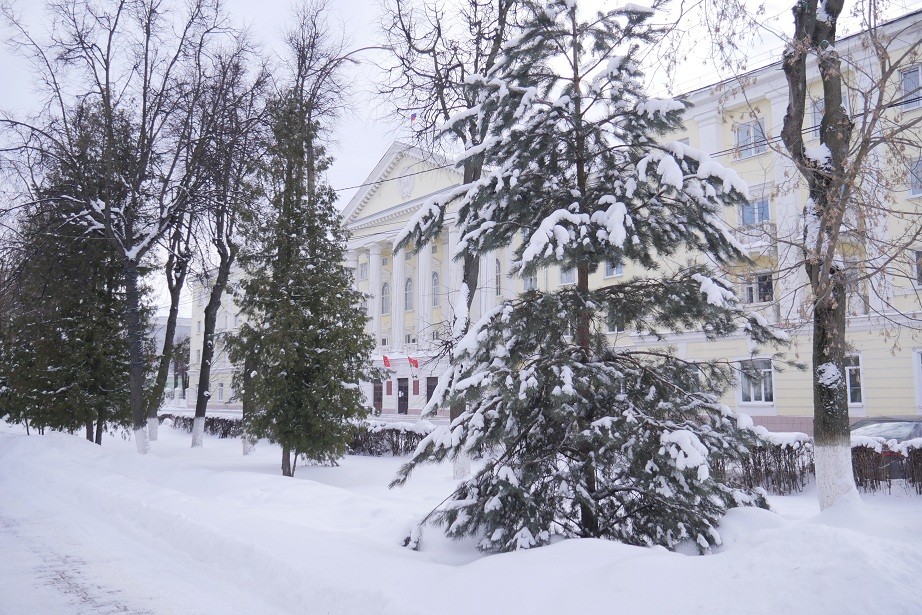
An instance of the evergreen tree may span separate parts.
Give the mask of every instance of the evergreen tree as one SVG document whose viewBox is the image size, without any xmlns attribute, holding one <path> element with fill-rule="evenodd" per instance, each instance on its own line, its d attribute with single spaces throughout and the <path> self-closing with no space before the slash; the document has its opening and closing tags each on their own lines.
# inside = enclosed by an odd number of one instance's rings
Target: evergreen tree
<svg viewBox="0 0 922 615">
<path fill-rule="evenodd" d="M 267 437 L 283 446 L 283 474 L 293 476 L 292 454 L 320 463 L 332 463 L 346 452 L 355 419 L 367 413 L 357 382 L 369 378 L 369 356 L 374 342 L 364 331 L 366 316 L 360 306 L 362 294 L 352 288 L 351 272 L 343 264 L 346 237 L 335 206 L 335 193 L 321 179 L 328 162 L 316 140 L 317 126 L 304 112 L 303 101 L 296 90 L 285 93 L 269 109 L 272 137 L 265 177 L 268 195 L 265 210 L 242 221 L 250 229 L 249 246 L 242 251 L 240 260 L 247 275 L 242 285 L 241 310 L 247 319 L 229 345 L 232 362 L 249 367 L 235 375 L 235 385 L 249 410 L 244 418 L 246 431 L 253 437 Z"/>
<path fill-rule="evenodd" d="M 79 186 L 71 165 L 63 158 L 55 160 L 35 203 L 25 210 L 21 222 L 16 272 L 7 281 L 10 287 L 3 304 L 4 320 L 0 327 L 0 376 L 7 385 L 0 397 L 0 413 L 17 422 L 27 422 L 36 427 L 70 431 L 85 428 L 87 439 L 101 445 L 102 432 L 108 427 L 129 425 L 127 338 L 123 324 L 124 284 L 121 268 L 109 243 L 88 238 L 83 228 L 71 223 L 67 207 L 60 207 L 59 198 L 91 190 L 109 190 L 101 174 L 95 176 L 95 186 Z M 82 109 L 73 119 L 85 141 L 75 164 L 89 170 L 94 166 L 93 109 Z"/>
<path fill-rule="evenodd" d="M 650 99 L 644 94 L 638 65 L 642 46 L 656 43 L 657 30 L 648 24 L 652 10 L 635 6 L 583 16 L 573 0 L 523 2 L 528 16 L 519 37 L 507 45 L 492 71 L 470 80 L 481 100 L 479 112 L 493 114 L 490 137 L 461 157 L 484 156 L 485 176 L 457 191 L 462 248 L 482 252 L 515 245 L 514 269 L 527 276 L 550 264 L 575 272 L 575 284 L 553 293 L 531 292 L 486 314 L 454 350 L 452 388 L 435 392 L 430 408 L 442 404 L 447 396 L 468 406 L 463 415 L 427 439 L 394 482 L 400 485 L 418 465 L 466 453 L 487 458 L 482 469 L 430 515 L 451 537 L 478 536 L 483 550 L 503 551 L 546 544 L 555 535 L 611 538 L 634 544 L 673 546 L 691 539 L 704 551 L 721 541 L 715 527 L 728 506 L 765 504 L 759 495 L 732 488 L 713 469 L 745 454 L 752 437 L 718 398 L 734 375 L 726 365 L 685 362 L 661 351 L 609 346 L 600 320 L 658 337 L 671 330 L 699 330 L 712 339 L 746 328 L 757 342 L 774 339 L 762 322 L 741 311 L 729 286 L 701 264 L 676 265 L 688 254 L 701 253 L 700 261 L 722 264 L 745 258 L 720 221 L 722 209 L 742 203 L 744 182 L 697 150 L 678 142 L 658 144 L 664 134 L 681 128 L 682 101 Z M 648 275 L 590 291 L 588 274 L 604 263 L 639 265 Z M 434 205 L 415 218 L 419 237 L 444 216 L 444 206 Z"/>
</svg>

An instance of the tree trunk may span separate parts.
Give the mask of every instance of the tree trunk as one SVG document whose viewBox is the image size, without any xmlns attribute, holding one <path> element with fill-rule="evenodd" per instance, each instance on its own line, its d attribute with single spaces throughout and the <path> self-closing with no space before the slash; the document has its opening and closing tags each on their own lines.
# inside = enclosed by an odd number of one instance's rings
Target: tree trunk
<svg viewBox="0 0 922 615">
<path fill-rule="evenodd" d="M 818 495 L 821 511 L 838 502 L 854 502 L 859 500 L 853 477 L 846 378 L 844 366 L 846 347 L 845 331 L 846 327 L 846 282 L 842 273 L 837 273 L 831 276 L 833 286 L 830 298 L 816 301 L 814 309 L 813 366 L 814 425 L 814 454 Z"/>
<path fill-rule="evenodd" d="M 584 302 L 577 313 L 576 341 L 586 360 L 591 351 L 590 342 L 590 331 L 592 314 L 588 306 Z M 593 451 L 591 447 L 582 451 L 582 469 L 585 488 L 588 497 L 594 498 L 597 490 L 597 480 L 595 466 L 593 459 Z M 599 524 L 598 517 L 595 507 L 583 501 L 580 505 L 580 518 L 583 534 L 592 537 L 599 537 Z M 581 298 L 588 296 L 589 288 L 589 268 L 588 263 L 582 262 L 577 265 L 577 290 Z M 586 413 L 579 417 L 579 424 L 581 431 L 588 429 L 595 417 L 592 413 L 592 404 L 587 404 Z"/>
<path fill-rule="evenodd" d="M 85 433 L 87 441 L 93 442 L 94 431 L 93 430 L 93 421 L 91 418 L 87 418 L 85 424 Z"/>
<path fill-rule="evenodd" d="M 144 336 L 141 314 L 141 298 L 137 262 L 129 260 L 125 264 L 126 321 L 129 346 L 129 372 L 130 404 L 133 429 L 137 451 L 141 454 L 149 454 L 150 446 L 146 422 L 146 417 L 144 399 L 144 370 L 145 364 L 143 348 Z"/>
<path fill-rule="evenodd" d="M 291 460 L 291 454 L 290 447 L 286 445 L 282 445 L 282 472 L 283 476 L 289 477 L 293 477 L 293 470 Z"/>
<path fill-rule="evenodd" d="M 102 412 L 100 412 L 97 417 L 96 423 L 95 434 L 95 444 L 102 446 L 101 445 L 105 422 L 104 417 Z"/>
<path fill-rule="evenodd" d="M 222 254 L 215 281 L 210 294 L 209 301 L 205 308 L 204 315 L 204 329 L 202 357 L 196 403 L 194 425 L 201 423 L 203 429 L 198 433 L 193 429 L 192 447 L 202 447 L 204 420 L 210 395 L 210 380 L 211 370 L 215 349 L 215 334 L 217 315 L 220 308 L 223 294 L 226 287 L 232 262 L 232 258 Z"/>
<path fill-rule="evenodd" d="M 166 273 L 170 280 L 170 306 L 166 325 L 164 341 L 155 381 L 148 401 L 147 418 L 149 437 L 151 441 L 157 441 L 159 422 L 157 416 L 164 394 L 169 368 L 173 358 L 174 341 L 177 324 L 180 296 L 188 270 L 188 260 L 181 258 L 177 262 L 176 258 L 171 256 L 168 260 L 166 266 Z"/>
<path fill-rule="evenodd" d="M 240 392 L 242 409 L 243 431 L 241 435 L 242 451 L 243 455 L 249 455 L 254 451 L 256 443 L 256 439 L 246 431 L 246 421 L 251 409 L 250 392 L 250 388 L 252 384 L 252 373 L 255 367 L 252 355 L 248 353 L 244 360 L 242 379 L 242 391 Z"/>
</svg>

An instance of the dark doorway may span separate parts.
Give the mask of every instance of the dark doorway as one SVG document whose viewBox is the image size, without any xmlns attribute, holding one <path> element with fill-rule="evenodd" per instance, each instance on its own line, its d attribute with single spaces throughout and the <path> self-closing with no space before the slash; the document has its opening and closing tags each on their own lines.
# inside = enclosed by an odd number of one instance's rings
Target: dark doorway
<svg viewBox="0 0 922 615">
<path fill-rule="evenodd" d="M 439 378 L 437 377 L 426 377 L 426 396 L 427 402 L 431 399 L 433 395 L 438 384 Z"/>
<path fill-rule="evenodd" d="M 398 378 L 398 405 L 397 403 L 398 414 L 407 414 L 408 412 L 409 393 L 408 386 L 408 378 Z"/>
<path fill-rule="evenodd" d="M 383 409 L 383 384 L 381 380 L 374 380 L 373 383 L 373 406 L 376 413 L 380 413 Z"/>
</svg>

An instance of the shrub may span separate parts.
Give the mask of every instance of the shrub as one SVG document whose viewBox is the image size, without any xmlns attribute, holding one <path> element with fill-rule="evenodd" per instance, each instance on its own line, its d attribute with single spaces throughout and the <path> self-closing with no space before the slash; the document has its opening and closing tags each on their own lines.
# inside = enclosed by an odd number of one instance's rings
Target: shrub
<svg viewBox="0 0 922 615">
<path fill-rule="evenodd" d="M 351 447 L 352 453 L 357 455 L 380 456 L 389 454 L 395 456 L 403 456 L 413 453 L 421 440 L 434 430 L 434 425 L 428 421 L 422 420 L 414 422 L 392 422 L 380 421 L 365 419 L 356 425 L 355 435 Z"/>
<path fill-rule="evenodd" d="M 242 421 L 237 418 L 210 416 L 206 416 L 204 429 L 205 433 L 212 435 L 216 435 L 220 438 L 235 438 L 241 436 L 243 432 Z M 170 419 L 174 428 L 183 430 L 188 433 L 192 433 L 194 418 L 190 416 L 167 414 L 159 414 L 159 422 L 163 423 L 166 419 Z"/>
<path fill-rule="evenodd" d="M 750 456 L 742 458 L 739 470 L 739 479 L 743 486 L 750 488 L 760 487 L 773 494 L 784 495 L 802 491 L 813 472 L 813 439 L 804 433 L 794 432 L 770 432 L 764 429 L 755 428 L 756 433 L 764 444 L 750 450 Z"/>
</svg>

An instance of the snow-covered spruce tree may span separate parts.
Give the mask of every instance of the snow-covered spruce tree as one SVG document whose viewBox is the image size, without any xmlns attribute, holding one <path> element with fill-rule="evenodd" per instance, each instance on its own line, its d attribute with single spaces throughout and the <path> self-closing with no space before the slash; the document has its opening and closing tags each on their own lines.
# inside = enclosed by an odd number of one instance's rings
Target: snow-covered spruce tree
<svg viewBox="0 0 922 615">
<path fill-rule="evenodd" d="M 352 273 L 343 265 L 346 236 L 335 204 L 335 193 L 322 180 L 322 173 L 329 163 L 317 141 L 317 125 L 309 120 L 297 91 L 288 91 L 271 104 L 269 114 L 272 134 L 265 180 L 269 199 L 263 212 L 244 212 L 244 224 L 250 229 L 249 246 L 242 251 L 240 260 L 247 275 L 242 283 L 241 310 L 247 321 L 229 344 L 233 364 L 252 366 L 252 372 L 235 374 L 235 385 L 248 407 L 244 425 L 249 436 L 270 438 L 283 446 L 282 470 L 285 476 L 293 476 L 292 454 L 320 463 L 332 463 L 344 454 L 351 438 L 354 420 L 367 412 L 357 382 L 371 377 L 368 371 L 373 339 L 365 333 L 366 314 L 360 306 L 362 294 L 352 288 Z"/>
<path fill-rule="evenodd" d="M 549 264 L 576 271 L 575 284 L 553 293 L 531 292 L 486 314 L 460 343 L 454 355 L 454 385 L 437 390 L 429 407 L 459 399 L 468 405 L 463 415 L 425 440 L 393 484 L 405 482 L 415 467 L 466 452 L 487 458 L 483 468 L 429 515 L 453 537 L 476 535 L 483 550 L 503 551 L 546 544 L 554 535 L 613 538 L 634 544 L 674 546 L 689 538 L 703 551 L 720 542 L 716 524 L 728 506 L 765 504 L 761 496 L 729 487 L 709 467 L 745 455 L 752 437 L 717 399 L 733 376 L 729 365 L 687 363 L 660 351 L 611 348 L 598 330 L 600 317 L 656 338 L 662 332 L 692 329 L 714 338 L 745 328 L 758 343 L 775 339 L 762 322 L 740 310 L 727 283 L 713 276 L 705 265 L 663 266 L 697 252 L 702 262 L 725 263 L 744 258 L 719 219 L 723 209 L 742 202 L 745 184 L 701 152 L 678 142 L 657 144 L 663 134 L 679 128 L 684 105 L 677 101 L 648 99 L 641 88 L 638 58 L 642 45 L 656 43 L 656 29 L 646 24 L 653 11 L 633 7 L 583 16 L 572 0 L 524 3 L 531 14 L 520 37 L 508 45 L 493 70 L 472 82 L 481 92 L 482 107 L 497 118 L 483 147 L 469 149 L 463 156 L 485 156 L 484 178 L 467 186 L 458 206 L 463 247 L 481 252 L 514 245 L 516 270 L 526 276 Z M 638 264 L 648 275 L 591 292 L 588 273 L 605 262 Z M 419 233 L 444 213 L 434 209 L 417 217 Z"/>
</svg>

